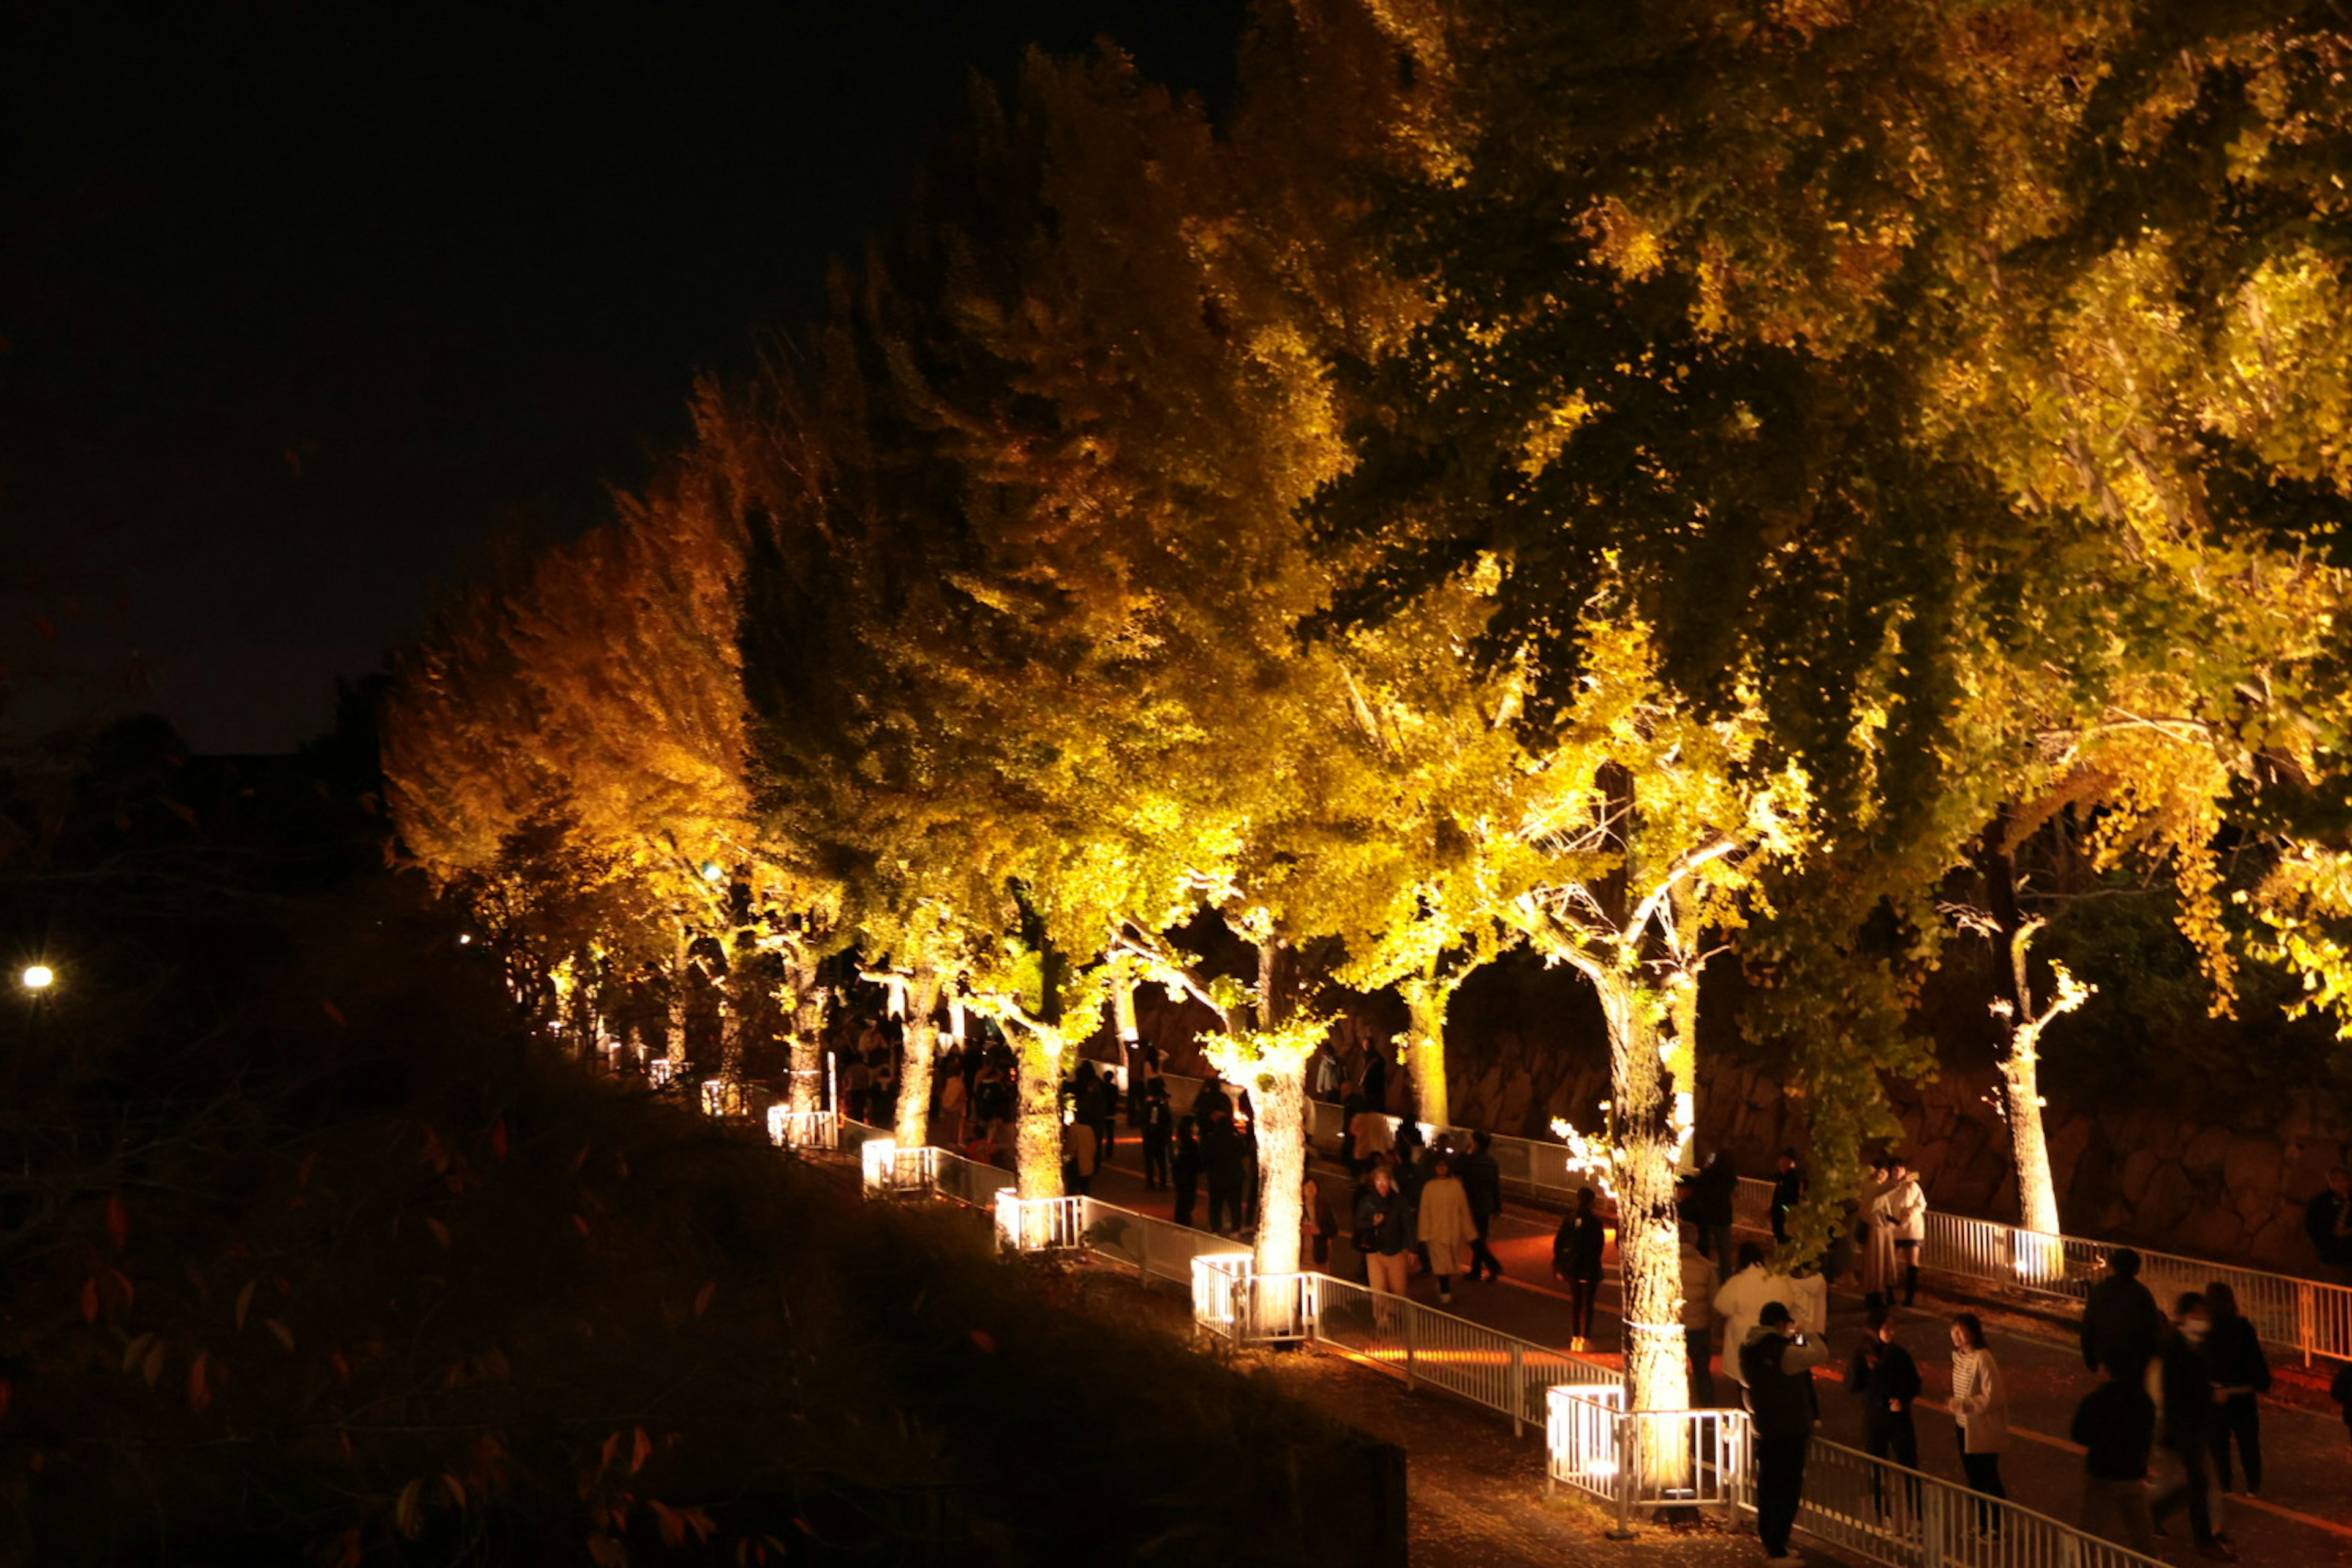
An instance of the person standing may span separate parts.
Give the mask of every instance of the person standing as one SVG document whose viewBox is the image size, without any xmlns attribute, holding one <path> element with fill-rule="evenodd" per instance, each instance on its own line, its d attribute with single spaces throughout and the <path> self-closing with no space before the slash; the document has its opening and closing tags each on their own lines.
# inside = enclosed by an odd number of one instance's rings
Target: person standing
<svg viewBox="0 0 2352 1568">
<path fill-rule="evenodd" d="M 1767 1301 L 1738 1349 L 1738 1363 L 1756 1440 L 1758 1530 L 1770 1563 L 1799 1562 L 1789 1551 L 1789 1538 L 1801 1500 L 1806 1460 L 1818 1410 L 1811 1369 L 1826 1360 L 1826 1347 L 1801 1333 L 1784 1302 Z"/>
<path fill-rule="evenodd" d="M 1416 1210 L 1416 1236 L 1427 1253 L 1429 1266 L 1437 1278 L 1441 1303 L 1452 1303 L 1454 1276 L 1461 1270 L 1476 1231 L 1468 1198 L 1461 1181 L 1452 1173 L 1451 1155 L 1439 1155 L 1433 1163 L 1431 1177 L 1422 1185 Z"/>
<path fill-rule="evenodd" d="M 1356 1114 L 1349 1125 L 1354 1164 L 1359 1170 L 1369 1169 L 1371 1164 L 1391 1152 L 1395 1147 L 1394 1129 L 1389 1118 L 1368 1102 L 1364 1108 Z"/>
<path fill-rule="evenodd" d="M 1892 1305 L 1898 1258 L 1894 1246 L 1894 1231 L 1884 1212 L 1883 1203 L 1891 1186 L 1887 1169 L 1884 1163 L 1874 1166 L 1859 1191 L 1856 1224 L 1860 1244 L 1861 1280 L 1867 1304 Z"/>
<path fill-rule="evenodd" d="M 1951 1410 L 1955 1417 L 1964 1472 L 1970 1489 L 1987 1498 L 2006 1500 L 1999 1459 L 2010 1442 L 2005 1389 L 1998 1363 L 1986 1343 L 1980 1320 L 1974 1312 L 1960 1312 L 1952 1319 Z M 1998 1538 L 2000 1531 L 2000 1514 L 1988 1504 L 1979 1503 L 1979 1532 Z"/>
<path fill-rule="evenodd" d="M 1389 1065 L 1377 1041 L 1372 1041 L 1366 1044 L 1366 1060 L 1361 1079 L 1363 1094 L 1366 1109 L 1376 1113 L 1385 1114 L 1388 1101 L 1388 1079 Z M 1359 1154 L 1360 1158 L 1362 1152 L 1360 1144 Z"/>
<path fill-rule="evenodd" d="M 1700 1226 L 1705 1247 L 1721 1268 L 1732 1258 L 1732 1237 L 1738 1180 L 1736 1159 L 1727 1149 L 1717 1149 L 1691 1183 L 1692 1216 Z"/>
<path fill-rule="evenodd" d="M 2087 1534 L 2122 1543 L 2145 1555 L 2156 1555 L 2155 1532 L 2147 1485 L 2150 1453 L 2156 1431 L 2156 1409 L 2126 1352 L 2101 1366 L 2104 1382 L 2079 1405 L 2069 1433 L 2073 1441 L 2085 1448 L 2084 1488 L 2078 1525 Z"/>
<path fill-rule="evenodd" d="M 1244 1148 L 1230 1111 L 1213 1114 L 1202 1133 L 1202 1157 L 1207 1190 L 1208 1228 L 1221 1237 L 1231 1235 L 1243 1225 Z"/>
<path fill-rule="evenodd" d="M 1770 1222 L 1776 1243 L 1785 1246 L 1788 1240 L 1788 1221 L 1790 1214 L 1802 1200 L 1807 1190 L 1807 1177 L 1794 1148 L 1784 1148 L 1776 1161 L 1776 1171 L 1771 1199 Z"/>
<path fill-rule="evenodd" d="M 2107 1277 L 2094 1284 L 2086 1300 L 2079 1334 L 2085 1368 L 2096 1373 L 2111 1363 L 2121 1363 L 2134 1380 L 2141 1375 L 2165 1332 L 2168 1322 L 2147 1287 L 2137 1279 L 2142 1260 L 2134 1249 L 2121 1247 L 2106 1256 Z"/>
<path fill-rule="evenodd" d="M 1606 1226 L 1596 1210 L 1596 1193 L 1588 1185 L 1579 1190 L 1575 1209 L 1564 1218 L 1555 1237 L 1553 1261 L 1555 1276 L 1569 1284 L 1571 1306 L 1571 1351 L 1580 1352 L 1588 1349 L 1606 1247 Z"/>
<path fill-rule="evenodd" d="M 1179 1121 L 1175 1132 L 1175 1147 L 1172 1163 L 1172 1180 L 1174 1194 L 1173 1223 L 1190 1228 L 1192 1225 L 1202 1164 L 1202 1154 L 1196 1139 L 1194 1120 L 1188 1116 Z"/>
<path fill-rule="evenodd" d="M 1458 1173 L 1469 1201 L 1475 1234 L 1471 1245 L 1472 1258 L 1467 1278 L 1474 1283 L 1483 1279 L 1501 1279 L 1506 1272 L 1488 1245 L 1489 1231 L 1494 1219 L 1502 1210 L 1502 1192 L 1498 1165 L 1491 1152 L 1492 1137 L 1482 1130 L 1472 1134 L 1472 1151 L 1459 1159 Z"/>
<path fill-rule="evenodd" d="M 1713 1304 L 1719 1286 L 1717 1268 L 1696 1244 L 1695 1227 L 1685 1222 L 1681 1227 L 1681 1275 L 1683 1296 L 1681 1315 L 1689 1365 L 1689 1396 L 1692 1409 L 1714 1408 L 1717 1401 L 1712 1363 L 1714 1330 L 1717 1321 Z"/>
<path fill-rule="evenodd" d="M 1086 1195 L 1090 1190 L 1091 1178 L 1097 1168 L 1096 1130 L 1084 1119 L 1074 1116 L 1064 1122 L 1063 1132 L 1064 1170 L 1066 1191 L 1079 1195 Z"/>
<path fill-rule="evenodd" d="M 1874 1458 L 1888 1459 L 1912 1471 L 1919 1468 L 1917 1441 L 1912 1409 L 1924 1384 L 1914 1357 L 1896 1340 L 1891 1310 L 1882 1306 L 1869 1310 L 1867 1330 L 1847 1370 L 1846 1387 L 1863 1404 L 1864 1451 Z M 1882 1520 L 1887 1512 L 1880 1473 L 1874 1468 L 1872 1474 L 1873 1500 Z M 1918 1490 L 1916 1483 L 1908 1488 L 1913 1516 L 1917 1515 Z"/>
<path fill-rule="evenodd" d="M 1380 1164 L 1371 1171 L 1368 1186 L 1357 1203 L 1355 1216 L 1355 1244 L 1365 1258 L 1370 1287 L 1375 1292 L 1404 1296 L 1410 1278 L 1406 1257 L 1408 1236 L 1406 1205 L 1387 1166 Z"/>
<path fill-rule="evenodd" d="M 1916 1175 L 1899 1160 L 1889 1161 L 1887 1190 L 1880 1201 L 1881 1211 L 1892 1229 L 1892 1243 L 1902 1268 L 1903 1306 L 1915 1305 L 1928 1205 Z M 1891 1298 L 1894 1281 L 1890 1276 L 1886 1288 Z"/>
<path fill-rule="evenodd" d="M 2200 1348 L 2208 1328 L 2202 1299 L 2194 1292 L 2179 1297 L 2174 1320 L 2159 1342 L 2147 1372 L 2147 1384 L 2158 1413 L 2158 1442 L 2179 1462 L 2183 1477 L 2152 1500 L 2152 1516 L 2158 1528 L 2175 1511 L 2186 1508 L 2197 1550 L 2209 1559 L 2230 1560 L 2235 1556 L 2215 1527 L 2210 1485 L 2214 1403 L 2213 1390 Z"/>
<path fill-rule="evenodd" d="M 1317 1100 L 1329 1101 L 1337 1099 L 1343 1080 L 1338 1058 L 1328 1039 L 1318 1044 L 1312 1061 L 1310 1081 L 1310 1095 Z"/>
<path fill-rule="evenodd" d="M 2232 1490 L 2231 1445 L 2234 1438 L 2244 1476 L 2244 1496 L 2260 1495 L 2263 1472 L 2260 1429 L 2259 1396 L 2271 1389 L 2272 1373 L 2253 1325 L 2239 1311 L 2231 1286 L 2218 1280 L 2208 1285 L 2203 1296 L 2211 1328 L 2203 1348 L 2205 1365 L 2217 1396 L 2211 1436 L 2216 1483 L 2224 1495 Z"/>
<path fill-rule="evenodd" d="M 1328 1271 L 1332 1240 L 1338 1234 L 1338 1223 L 1332 1205 L 1322 1194 L 1318 1180 L 1311 1175 L 1305 1179 L 1302 1189 L 1302 1251 L 1318 1271 Z"/>
<path fill-rule="evenodd" d="M 2340 1164 L 2329 1170 L 2326 1188 L 2307 1204 L 2305 1220 L 2306 1233 L 2320 1261 L 2340 1276 L 2352 1275 L 2352 1171 Z"/>
<path fill-rule="evenodd" d="M 1144 1100 L 1141 1126 L 1147 1190 L 1164 1190 L 1170 1180 L 1169 1152 L 1173 1115 L 1164 1081 L 1154 1077 L 1147 1088 Z"/>
</svg>

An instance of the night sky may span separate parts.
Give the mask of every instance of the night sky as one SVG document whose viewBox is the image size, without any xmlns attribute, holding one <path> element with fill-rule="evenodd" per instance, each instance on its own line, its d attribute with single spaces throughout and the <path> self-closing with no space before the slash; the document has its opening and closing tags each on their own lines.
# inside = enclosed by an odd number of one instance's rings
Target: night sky
<svg viewBox="0 0 2352 1568">
<path fill-rule="evenodd" d="M 755 327 L 793 327 L 819 309 L 825 267 L 900 211 L 922 157 L 961 121 L 973 69 L 1003 81 L 1029 42 L 1072 53 L 1113 37 L 1155 78 L 1223 97 L 1244 0 L 774 0 L 761 4 L 175 5 L 6 2 L 0 47 L 0 664 L 74 673 L 38 680 L 17 715 L 131 701 L 164 711 L 198 752 L 284 752 L 329 723 L 335 677 L 367 673 L 504 526 L 568 533 L 602 519 L 605 486 L 638 482 L 652 453 L 677 443 L 691 375 L 744 364 Z M 135 700 L 95 688 L 138 654 L 152 680 Z"/>
</svg>

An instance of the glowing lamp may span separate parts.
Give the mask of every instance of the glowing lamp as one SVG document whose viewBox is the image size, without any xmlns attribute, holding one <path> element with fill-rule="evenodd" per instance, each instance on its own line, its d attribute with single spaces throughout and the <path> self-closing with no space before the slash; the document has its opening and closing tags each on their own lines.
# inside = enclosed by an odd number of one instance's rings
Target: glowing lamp
<svg viewBox="0 0 2352 1568">
<path fill-rule="evenodd" d="M 722 880 L 725 875 L 723 868 L 717 861 L 707 861 L 700 867 L 700 874 L 706 881 L 715 884 Z"/>
<path fill-rule="evenodd" d="M 457 939 L 458 945 L 470 945 L 474 940 L 471 933 L 460 933 Z"/>
<path fill-rule="evenodd" d="M 895 1184 L 897 1152 L 895 1139 L 873 1138 L 866 1141 L 860 1149 L 864 1189 L 868 1196 L 888 1193 Z"/>
<path fill-rule="evenodd" d="M 20 975 L 20 983 L 24 989 L 33 992 L 44 991 L 53 985 L 56 977 L 53 970 L 48 965 L 37 963 L 25 967 Z"/>
</svg>

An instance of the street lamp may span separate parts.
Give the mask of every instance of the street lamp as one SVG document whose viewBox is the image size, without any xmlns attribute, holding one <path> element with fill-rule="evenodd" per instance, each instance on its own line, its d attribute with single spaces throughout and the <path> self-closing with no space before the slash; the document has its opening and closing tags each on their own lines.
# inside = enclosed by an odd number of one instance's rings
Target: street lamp
<svg viewBox="0 0 2352 1568">
<path fill-rule="evenodd" d="M 47 964 L 36 963 L 24 968 L 19 977 L 20 984 L 28 992 L 37 993 L 48 989 L 54 983 L 56 978 L 54 971 Z"/>
</svg>

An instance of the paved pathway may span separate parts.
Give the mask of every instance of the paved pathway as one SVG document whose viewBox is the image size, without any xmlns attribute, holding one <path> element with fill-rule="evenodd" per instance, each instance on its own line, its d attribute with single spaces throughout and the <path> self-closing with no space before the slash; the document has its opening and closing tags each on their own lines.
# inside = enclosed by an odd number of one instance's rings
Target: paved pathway
<svg viewBox="0 0 2352 1568">
<path fill-rule="evenodd" d="M 2262 1418 L 2267 1472 L 2263 1499 L 2228 1498 L 2223 1525 L 2247 1563 L 2352 1567 L 2352 1446 L 2332 1406 L 2265 1399 Z M 2064 1438 L 2075 1404 L 2092 1386 L 2072 1331 L 2033 1318 L 1979 1310 L 2009 1384 L 2013 1439 L 2002 1470 L 2012 1500 L 2070 1522 L 2078 1510 L 2081 1452 Z M 1494 1228 L 1493 1244 L 1507 1272 L 1505 1281 L 1472 1286 L 1457 1280 L 1451 1312 L 1539 1343 L 1565 1345 L 1568 1318 L 1565 1290 L 1549 1274 L 1550 1243 L 1558 1218 L 1528 1205 L 1511 1203 Z M 1948 1394 L 1948 1315 L 1924 1305 L 1900 1313 L 1898 1339 L 1917 1359 L 1929 1388 L 1916 1412 L 1925 1471 L 1958 1481 L 1961 1477 L 1954 1432 L 1940 1403 Z M 1138 1145 L 1123 1136 L 1116 1163 L 1096 1178 L 1093 1196 L 1145 1213 L 1171 1215 L 1171 1194 L 1144 1188 Z M 1859 1447 L 1862 1413 L 1838 1382 L 1825 1378 L 1821 1391 L 1825 1436 Z M 1842 1291 L 1833 1297 L 1831 1338 L 1838 1373 L 1864 1330 L 1860 1297 Z M 1606 1353 L 1618 1346 L 1613 1255 L 1592 1349 Z M 2186 1516 L 2179 1516 L 2164 1546 L 2168 1560 L 2184 1563 L 2199 1561 L 2187 1540 Z M 1335 1247 L 1331 1273 L 1361 1279 L 1360 1260 L 1343 1238 Z M 1318 1167 L 1336 1210 L 1343 1210 L 1344 1174 Z M 1414 1299 L 1436 1306 L 1435 1280 L 1423 1275 L 1411 1284 Z"/>
</svg>

